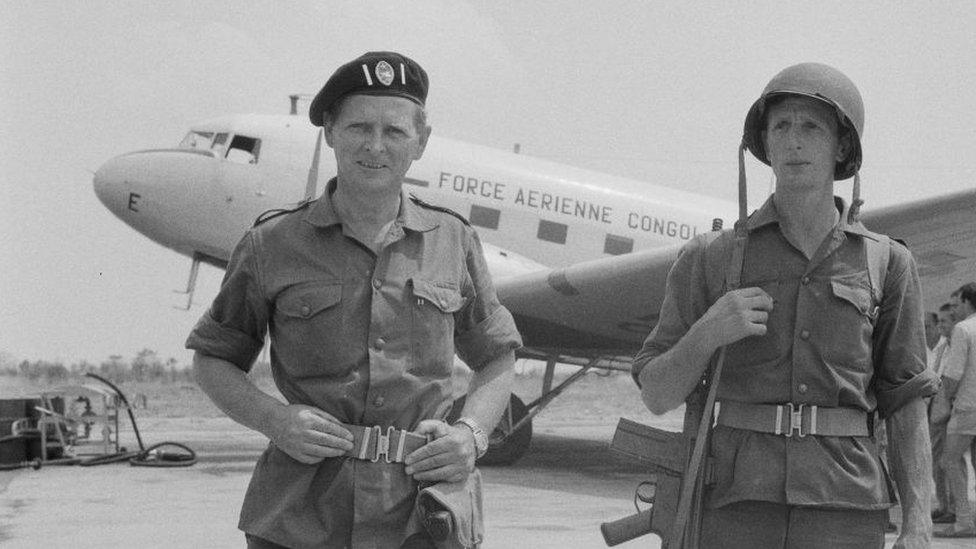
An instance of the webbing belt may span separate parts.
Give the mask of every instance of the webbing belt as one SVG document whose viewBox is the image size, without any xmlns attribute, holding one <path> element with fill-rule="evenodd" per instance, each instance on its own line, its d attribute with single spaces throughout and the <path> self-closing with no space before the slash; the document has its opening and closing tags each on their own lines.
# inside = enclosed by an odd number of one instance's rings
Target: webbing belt
<svg viewBox="0 0 976 549">
<path fill-rule="evenodd" d="M 870 436 L 868 413 L 858 409 L 837 407 L 819 407 L 815 405 L 809 405 L 788 403 L 783 405 L 753 404 L 730 401 L 722 401 L 719 408 L 718 425 L 790 437 L 795 436 L 802 438 L 808 435 L 827 436 Z"/>
<path fill-rule="evenodd" d="M 388 463 L 402 463 L 405 457 L 427 443 L 427 437 L 409 431 L 389 427 L 384 431 L 379 425 L 371 427 L 347 424 L 341 424 L 354 436 L 354 446 L 345 455 L 353 458 L 377 462 L 382 458 Z"/>
</svg>

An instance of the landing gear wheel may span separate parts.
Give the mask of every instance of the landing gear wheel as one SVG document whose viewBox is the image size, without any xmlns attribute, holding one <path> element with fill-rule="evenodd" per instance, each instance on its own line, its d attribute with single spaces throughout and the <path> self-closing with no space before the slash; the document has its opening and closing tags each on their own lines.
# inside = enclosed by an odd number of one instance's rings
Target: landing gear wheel
<svg viewBox="0 0 976 549">
<path fill-rule="evenodd" d="M 530 419 L 521 428 L 513 432 L 512 427 L 527 415 L 527 408 L 521 399 L 515 395 L 511 393 L 509 405 L 503 414 L 502 418 L 489 435 L 489 448 L 485 455 L 477 460 L 477 465 L 510 465 L 519 459 L 528 449 L 532 435 L 532 424 Z M 465 395 L 455 401 L 452 410 L 447 419 L 448 423 L 453 423 L 459 417 L 465 401 Z"/>
</svg>

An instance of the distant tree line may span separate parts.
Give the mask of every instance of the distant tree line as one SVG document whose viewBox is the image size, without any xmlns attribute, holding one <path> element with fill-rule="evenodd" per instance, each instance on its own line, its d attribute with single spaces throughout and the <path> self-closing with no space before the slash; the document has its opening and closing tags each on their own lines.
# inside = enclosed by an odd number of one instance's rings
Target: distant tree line
<svg viewBox="0 0 976 549">
<path fill-rule="evenodd" d="M 153 350 L 146 348 L 137 353 L 135 357 L 127 360 L 120 355 L 111 355 L 99 364 L 94 364 L 85 360 L 67 365 L 59 361 L 36 360 L 32 361 L 26 360 L 16 361 L 7 356 L 0 367 L 0 376 L 21 376 L 33 381 L 60 382 L 83 376 L 85 373 L 92 372 L 115 382 L 193 382 L 192 370 L 171 357 L 164 360 Z M 265 362 L 254 365 L 251 373 L 252 377 L 270 377 L 270 370 Z"/>
</svg>

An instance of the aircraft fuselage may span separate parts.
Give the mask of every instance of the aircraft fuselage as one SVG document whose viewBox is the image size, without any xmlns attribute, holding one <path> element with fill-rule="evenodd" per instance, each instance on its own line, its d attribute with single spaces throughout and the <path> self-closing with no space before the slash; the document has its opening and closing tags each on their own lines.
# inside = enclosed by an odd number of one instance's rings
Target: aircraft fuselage
<svg viewBox="0 0 976 549">
<path fill-rule="evenodd" d="M 564 266 L 584 260 L 679 243 L 712 229 L 713 219 L 733 220 L 735 209 L 732 203 L 702 196 L 435 136 L 431 138 L 423 158 L 412 165 L 404 188 L 425 201 L 453 209 L 469 219 L 484 240 L 517 264 L 492 269 L 497 277 L 539 268 Z M 309 193 L 316 197 L 335 172 L 333 151 L 317 140 L 318 130 L 299 116 L 241 115 L 211 119 L 194 125 L 179 147 L 128 153 L 110 160 L 95 173 L 95 190 L 101 200 L 117 217 L 156 242 L 187 256 L 202 255 L 218 263 L 225 262 L 238 239 L 262 212 L 299 203 Z M 309 171 L 318 144 L 321 148 L 319 165 L 309 185 Z"/>
</svg>

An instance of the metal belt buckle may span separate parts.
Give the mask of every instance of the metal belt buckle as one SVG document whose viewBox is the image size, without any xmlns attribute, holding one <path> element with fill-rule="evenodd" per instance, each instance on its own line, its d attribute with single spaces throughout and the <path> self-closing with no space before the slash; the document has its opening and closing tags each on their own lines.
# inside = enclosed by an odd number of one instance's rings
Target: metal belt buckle
<svg viewBox="0 0 976 549">
<path fill-rule="evenodd" d="M 804 433 L 802 427 L 802 412 L 804 404 L 795 405 L 792 403 L 786 403 L 789 409 L 790 419 L 789 431 L 784 435 L 787 437 L 791 437 L 795 430 L 798 438 L 804 438 L 808 433 Z"/>
<path fill-rule="evenodd" d="M 380 426 L 374 426 L 371 430 L 373 431 L 376 438 L 376 447 L 373 458 L 370 460 L 374 463 L 379 462 L 381 455 L 387 463 L 393 463 L 390 454 L 390 440 L 395 430 L 395 428 L 391 426 L 387 428 L 386 435 L 382 435 L 382 430 Z"/>
</svg>

